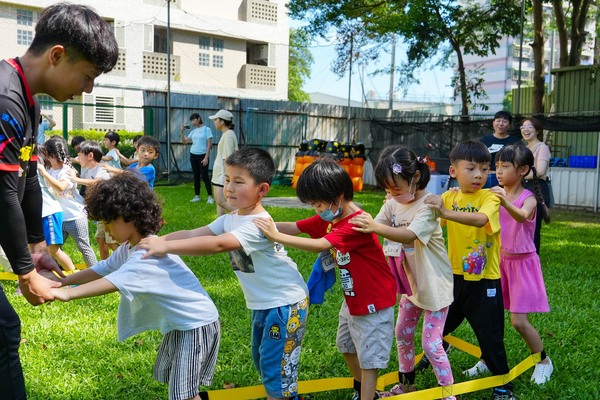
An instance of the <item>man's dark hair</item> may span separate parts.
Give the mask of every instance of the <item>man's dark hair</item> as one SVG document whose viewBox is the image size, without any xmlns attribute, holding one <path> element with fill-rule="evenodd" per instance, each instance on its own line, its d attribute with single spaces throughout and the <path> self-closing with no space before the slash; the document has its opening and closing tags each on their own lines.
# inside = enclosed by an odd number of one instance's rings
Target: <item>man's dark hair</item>
<svg viewBox="0 0 600 400">
<path fill-rule="evenodd" d="M 109 139 L 110 142 L 115 142 L 115 147 L 118 146 L 119 142 L 120 142 L 120 138 L 119 134 L 113 131 L 110 131 L 106 133 L 104 137 Z"/>
<path fill-rule="evenodd" d="M 244 148 L 233 152 L 225 161 L 225 165 L 230 166 L 239 167 L 247 170 L 254 180 L 256 184 L 266 183 L 271 184 L 276 172 L 274 161 L 270 154 L 264 150 L 256 148 Z"/>
<path fill-rule="evenodd" d="M 509 121 L 509 123 L 512 123 L 512 115 L 510 112 L 502 110 L 503 111 L 499 111 L 494 115 L 494 119 L 497 119 L 501 118 L 505 119 Z"/>
<path fill-rule="evenodd" d="M 132 222 L 139 234 L 143 237 L 157 233 L 162 225 L 161 208 L 155 194 L 146 182 L 140 179 L 137 173 L 126 171 L 107 180 L 101 180 L 87 188 L 85 202 L 89 220 L 109 222 L 115 221 L 121 216 L 125 222 Z"/>
<path fill-rule="evenodd" d="M 51 46 L 60 45 L 65 47 L 70 62 L 75 62 L 83 59 L 93 64 L 101 71 L 105 73 L 112 70 L 118 59 L 118 45 L 112 29 L 109 24 L 100 17 L 97 13 L 87 6 L 65 3 L 58 3 L 48 7 L 41 12 L 35 27 L 35 35 L 28 51 L 38 56 Z"/>
<path fill-rule="evenodd" d="M 298 197 L 303 203 L 322 202 L 330 203 L 337 200 L 341 194 L 346 201 L 352 201 L 354 192 L 352 180 L 344 168 L 331 158 L 325 157 L 321 157 L 312 162 L 302 173 L 298 179 L 296 192 Z"/>
<path fill-rule="evenodd" d="M 482 142 L 470 139 L 457 143 L 451 151 L 449 157 L 451 162 L 454 163 L 461 160 L 478 163 L 490 163 L 491 157 L 489 150 Z"/>
<path fill-rule="evenodd" d="M 78 154 L 79 152 L 87 156 L 89 153 L 93 153 L 93 157 L 96 162 L 100 162 L 102 160 L 103 154 L 101 146 L 97 142 L 90 140 L 85 140 L 79 144 Z"/>
<path fill-rule="evenodd" d="M 141 137 L 140 137 L 137 143 L 138 147 L 142 145 L 153 147 L 156 152 L 160 154 L 160 143 L 155 137 L 149 136 L 143 136 Z"/>
</svg>

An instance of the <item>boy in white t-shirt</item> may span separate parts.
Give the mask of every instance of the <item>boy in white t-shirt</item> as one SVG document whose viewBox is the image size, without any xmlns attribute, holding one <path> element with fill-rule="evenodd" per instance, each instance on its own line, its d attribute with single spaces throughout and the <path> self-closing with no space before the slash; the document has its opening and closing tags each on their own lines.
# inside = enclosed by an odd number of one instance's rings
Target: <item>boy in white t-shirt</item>
<svg viewBox="0 0 600 400">
<path fill-rule="evenodd" d="M 176 232 L 160 237 L 149 237 L 142 240 L 138 248 L 149 250 L 145 257 L 170 253 L 182 255 L 206 255 L 229 251 L 231 263 L 244 293 L 247 306 L 252 312 L 252 355 L 255 366 L 260 374 L 269 400 L 280 399 L 296 399 L 298 391 L 298 364 L 308 311 L 308 289 L 295 263 L 287 254 L 283 246 L 269 241 L 252 221 L 257 217 L 270 218 L 260 201 L 268 192 L 275 173 L 275 165 L 269 153 L 261 149 L 245 148 L 232 153 L 225 161 L 224 193 L 230 206 L 236 211 L 218 217 L 213 223 L 193 230 Z"/>
<path fill-rule="evenodd" d="M 115 131 L 110 131 L 105 134 L 104 141 L 104 147 L 108 150 L 106 155 L 102 157 L 102 161 L 115 168 L 121 169 L 121 165 L 120 161 L 119 152 L 117 151 L 117 147 L 120 141 L 120 136 Z"/>
<path fill-rule="evenodd" d="M 154 378 L 169 385 L 169 400 L 206 399 L 206 394 L 199 392 L 199 385 L 211 386 L 216 364 L 220 339 L 220 328 L 217 309 L 207 293 L 193 273 L 178 256 L 156 257 L 144 257 L 145 251 L 138 246 L 140 239 L 156 233 L 162 227 L 161 208 L 151 188 L 134 173 L 127 172 L 108 180 L 103 180 L 89 187 L 85 202 L 90 218 L 106 221 L 106 228 L 122 245 L 106 260 L 101 261 L 89 269 L 73 274 L 62 280 L 63 285 L 80 285 L 66 289 L 53 289 L 54 298 L 63 301 L 102 295 L 118 291 L 121 296 L 117 320 L 119 342 L 143 331 L 159 329 L 164 335 L 154 366 Z"/>
</svg>

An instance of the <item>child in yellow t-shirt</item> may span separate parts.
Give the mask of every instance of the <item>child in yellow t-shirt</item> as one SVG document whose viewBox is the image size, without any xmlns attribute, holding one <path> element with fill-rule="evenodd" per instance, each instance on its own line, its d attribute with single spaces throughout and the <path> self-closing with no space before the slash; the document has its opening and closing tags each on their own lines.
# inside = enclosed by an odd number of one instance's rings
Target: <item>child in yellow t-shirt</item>
<svg viewBox="0 0 600 400">
<path fill-rule="evenodd" d="M 482 353 L 481 359 L 474 367 L 463 372 L 466 376 L 473 377 L 485 372 L 490 372 L 494 375 L 502 375 L 509 372 L 504 342 L 504 316 L 499 263 L 500 244 L 499 199 L 488 189 L 481 189 L 486 182 L 490 167 L 490 152 L 480 141 L 466 140 L 457 144 L 450 153 L 450 175 L 459 182 L 459 191 L 448 191 L 441 196 L 430 196 L 424 200 L 436 213 L 447 226 L 448 250 L 454 276 L 454 301 L 449 309 L 443 335 L 451 334 L 466 318 L 476 334 Z M 513 399 L 511 383 L 493 389 L 492 399 Z"/>
</svg>

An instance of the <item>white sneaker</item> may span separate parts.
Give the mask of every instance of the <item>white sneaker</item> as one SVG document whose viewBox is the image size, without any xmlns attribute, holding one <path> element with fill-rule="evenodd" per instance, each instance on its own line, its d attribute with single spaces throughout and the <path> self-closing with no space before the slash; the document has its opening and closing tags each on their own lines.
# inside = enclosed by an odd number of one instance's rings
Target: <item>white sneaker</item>
<svg viewBox="0 0 600 400">
<path fill-rule="evenodd" d="M 206 203 L 209 204 L 214 204 L 214 198 L 213 200 L 212 196 L 208 196 Z"/>
<path fill-rule="evenodd" d="M 195 196 L 192 200 L 189 201 L 193 203 L 195 202 L 199 202 L 200 201 L 200 197 L 199 196 Z"/>
<path fill-rule="evenodd" d="M 471 378 L 474 377 L 485 374 L 489 374 L 491 373 L 489 369 L 485 363 L 481 360 L 479 360 L 473 367 L 463 371 L 463 375 L 464 375 Z"/>
<path fill-rule="evenodd" d="M 550 378 L 553 372 L 554 368 L 552 362 L 548 356 L 547 359 L 549 361 L 548 365 L 541 362 L 536 364 L 534 371 L 531 378 L 531 381 L 539 385 L 546 383 Z"/>
</svg>

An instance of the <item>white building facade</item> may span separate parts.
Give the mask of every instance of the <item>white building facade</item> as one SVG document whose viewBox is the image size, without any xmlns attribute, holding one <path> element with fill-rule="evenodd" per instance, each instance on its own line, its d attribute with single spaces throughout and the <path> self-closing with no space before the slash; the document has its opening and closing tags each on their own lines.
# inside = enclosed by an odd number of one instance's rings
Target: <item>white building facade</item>
<svg viewBox="0 0 600 400">
<path fill-rule="evenodd" d="M 102 75 L 96 80 L 96 86 L 92 94 L 85 94 L 74 102 L 99 105 L 143 106 L 143 91 L 166 91 L 169 83 L 172 93 L 189 93 L 238 98 L 281 100 L 287 99 L 288 85 L 289 21 L 285 0 L 169 0 L 106 0 L 100 1 L 78 0 L 77 3 L 89 5 L 113 26 L 120 50 L 118 63 L 110 73 Z M 7 58 L 24 54 L 33 37 L 37 17 L 44 7 L 54 3 L 46 0 L 22 0 L 18 2 L 0 1 L 0 57 Z M 118 109 L 96 107 L 94 111 L 83 111 L 77 129 L 95 128 L 119 129 L 140 130 L 139 126 L 130 126 Z"/>
</svg>

